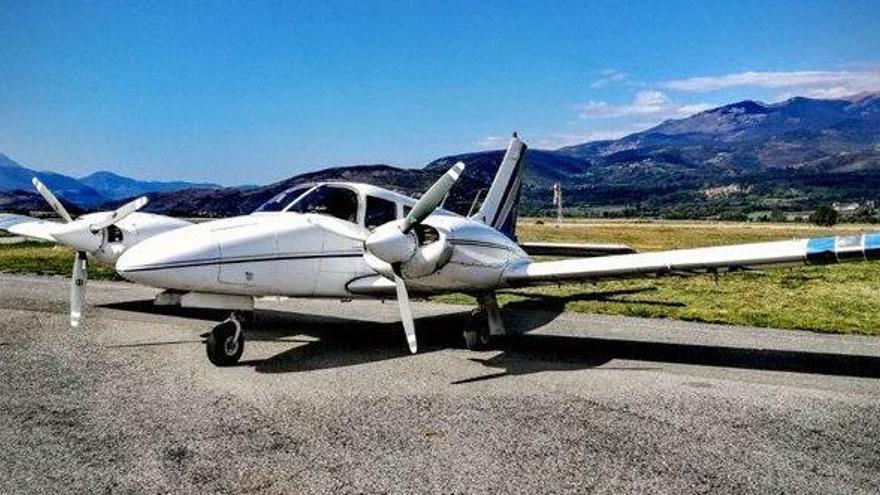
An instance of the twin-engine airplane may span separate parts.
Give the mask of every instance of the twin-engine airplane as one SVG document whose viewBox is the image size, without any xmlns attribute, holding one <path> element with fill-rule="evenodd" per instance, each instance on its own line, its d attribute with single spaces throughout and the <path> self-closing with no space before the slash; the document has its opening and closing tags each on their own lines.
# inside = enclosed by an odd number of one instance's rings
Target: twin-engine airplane
<svg viewBox="0 0 880 495">
<path fill-rule="evenodd" d="M 348 183 L 324 183 L 291 189 L 277 196 L 250 215 L 194 224 L 171 218 L 137 212 L 148 200 L 140 198 L 112 212 L 95 213 L 73 220 L 55 196 L 34 178 L 36 188 L 67 223 L 48 222 L 18 215 L 0 215 L 0 228 L 15 234 L 54 241 L 77 250 L 71 294 L 71 325 L 79 325 L 85 292 L 87 254 L 104 263 L 114 264 L 118 274 L 131 281 L 162 289 L 155 303 L 230 310 L 232 316 L 216 326 L 206 340 L 208 359 L 217 366 L 234 365 L 244 350 L 243 318 L 254 309 L 254 297 L 267 296 L 397 299 L 408 346 L 414 354 L 417 349 L 415 326 L 409 303 L 410 293 L 420 296 L 456 292 L 474 294 L 479 302 L 470 326 L 462 332 L 469 350 L 487 345 L 490 336 L 506 333 L 495 295 L 497 290 L 505 288 L 622 278 L 728 271 L 764 265 L 817 264 L 880 259 L 880 233 L 643 253 L 619 254 L 554 261 L 535 261 L 505 232 L 515 219 L 527 146 L 514 135 L 479 212 L 468 218 L 442 209 L 440 205 L 466 166 L 460 162 L 452 167 L 417 200 L 371 185 Z M 619 246 L 612 246 L 608 252 L 626 252 Z"/>
</svg>

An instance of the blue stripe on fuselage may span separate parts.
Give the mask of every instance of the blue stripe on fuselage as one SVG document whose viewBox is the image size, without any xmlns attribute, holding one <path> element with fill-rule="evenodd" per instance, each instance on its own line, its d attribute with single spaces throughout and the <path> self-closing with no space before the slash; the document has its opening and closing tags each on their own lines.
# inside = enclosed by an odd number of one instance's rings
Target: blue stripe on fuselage
<svg viewBox="0 0 880 495">
<path fill-rule="evenodd" d="M 807 260 L 809 264 L 828 264 L 837 262 L 837 258 L 835 252 L 835 237 L 827 237 L 821 238 L 810 239 L 807 244 L 806 253 Z"/>
</svg>

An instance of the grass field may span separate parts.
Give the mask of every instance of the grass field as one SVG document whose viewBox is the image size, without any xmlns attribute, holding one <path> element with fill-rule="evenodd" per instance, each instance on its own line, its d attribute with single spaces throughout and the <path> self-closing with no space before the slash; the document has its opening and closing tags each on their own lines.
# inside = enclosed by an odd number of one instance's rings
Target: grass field
<svg viewBox="0 0 880 495">
<path fill-rule="evenodd" d="M 26 242 L 14 244 L 0 244 L 0 271 L 11 273 L 25 273 L 47 275 L 61 275 L 70 276 L 73 264 L 74 252 L 70 249 L 49 243 L 39 242 Z M 89 277 L 93 279 L 112 280 L 120 280 L 113 268 L 96 262 L 89 262 Z"/>
<path fill-rule="evenodd" d="M 573 311 L 800 329 L 828 332 L 880 335 L 880 262 L 830 266 L 778 268 L 759 272 L 742 272 L 723 275 L 716 280 L 711 276 L 678 277 L 545 287 L 501 294 L 500 300 L 504 305 Z M 573 222 L 557 225 L 549 221 L 542 225 L 530 218 L 520 221 L 518 232 L 522 240 L 625 243 L 643 251 L 809 237 L 879 230 L 876 226 L 844 225 L 828 229 L 806 225 L 715 222 L 654 222 L 620 221 Z M 69 275 L 73 259 L 72 251 L 47 244 L 25 243 L 0 246 L 0 271 Z M 112 269 L 93 262 L 89 276 L 96 279 L 112 279 L 116 277 Z M 435 299 L 442 302 L 473 302 L 469 296 L 449 294 Z"/>
</svg>

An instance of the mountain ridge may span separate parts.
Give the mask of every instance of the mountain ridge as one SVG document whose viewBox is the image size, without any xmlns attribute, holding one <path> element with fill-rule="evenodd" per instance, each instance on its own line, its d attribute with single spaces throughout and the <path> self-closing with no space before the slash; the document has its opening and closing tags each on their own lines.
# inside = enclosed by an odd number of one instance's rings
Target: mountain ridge
<svg viewBox="0 0 880 495">
<path fill-rule="evenodd" d="M 0 194 L 18 192 L 33 192 L 32 178 L 36 177 L 46 184 L 55 194 L 72 204 L 77 204 L 86 209 L 91 209 L 109 201 L 152 193 L 169 192 L 192 188 L 220 188 L 217 184 L 196 183 L 181 181 L 145 181 L 124 176 L 108 171 L 100 171 L 78 178 L 50 171 L 39 171 L 27 167 L 0 152 Z M 8 205 L 10 198 L 23 197 L 19 194 L 6 194 L 4 205 Z"/>
<path fill-rule="evenodd" d="M 120 175 L 110 171 L 102 170 L 78 178 L 79 182 L 91 187 L 96 190 L 109 200 L 121 199 L 151 193 L 172 192 L 187 189 L 199 188 L 204 189 L 216 189 L 222 187 L 212 183 L 198 183 L 183 181 L 159 181 L 141 180 Z"/>
</svg>

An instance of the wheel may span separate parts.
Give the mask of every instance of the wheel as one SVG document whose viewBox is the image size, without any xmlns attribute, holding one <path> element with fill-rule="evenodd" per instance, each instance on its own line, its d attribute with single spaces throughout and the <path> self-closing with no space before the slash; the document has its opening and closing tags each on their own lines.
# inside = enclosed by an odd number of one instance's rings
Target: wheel
<svg viewBox="0 0 880 495">
<path fill-rule="evenodd" d="M 490 339 L 490 335 L 487 318 L 485 312 L 479 309 L 475 309 L 471 314 L 467 328 L 462 332 L 467 350 L 479 350 L 485 348 L 488 344 Z"/>
<path fill-rule="evenodd" d="M 230 366 L 235 364 L 239 361 L 244 349 L 244 335 L 240 334 L 238 340 L 234 339 L 237 330 L 236 323 L 230 319 L 214 327 L 214 328 L 206 340 L 206 350 L 209 361 L 216 366 Z"/>
</svg>

